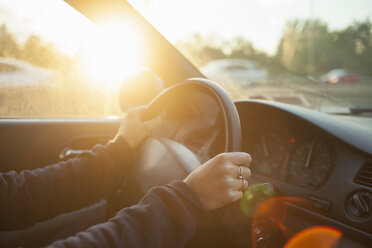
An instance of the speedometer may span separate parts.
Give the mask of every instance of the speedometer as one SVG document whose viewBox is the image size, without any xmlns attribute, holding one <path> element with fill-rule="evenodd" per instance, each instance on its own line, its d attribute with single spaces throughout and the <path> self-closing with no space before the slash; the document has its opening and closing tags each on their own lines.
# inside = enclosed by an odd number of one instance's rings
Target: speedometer
<svg viewBox="0 0 372 248">
<path fill-rule="evenodd" d="M 313 188 L 317 188 L 325 182 L 331 171 L 333 163 L 332 154 L 330 148 L 324 142 L 311 140 L 302 143 L 297 147 L 292 155 L 290 163 L 290 169 L 291 181 L 297 185 L 303 187 Z"/>
<path fill-rule="evenodd" d="M 260 137 L 253 150 L 252 155 L 252 166 L 253 172 L 258 172 L 259 174 L 263 174 L 267 175 L 272 173 L 278 169 L 279 169 L 282 163 L 286 153 L 286 144 L 284 140 L 280 134 L 271 133 Z"/>
</svg>

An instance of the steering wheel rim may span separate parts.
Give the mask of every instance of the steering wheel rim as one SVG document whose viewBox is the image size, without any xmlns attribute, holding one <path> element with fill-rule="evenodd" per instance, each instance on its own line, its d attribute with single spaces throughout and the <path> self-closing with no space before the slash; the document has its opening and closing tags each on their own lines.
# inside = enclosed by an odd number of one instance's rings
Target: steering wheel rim
<svg viewBox="0 0 372 248">
<path fill-rule="evenodd" d="M 222 112 L 225 131 L 225 141 L 224 152 L 231 152 L 240 151 L 241 139 L 241 131 L 240 120 L 238 112 L 233 101 L 227 93 L 222 87 L 210 80 L 202 78 L 190 78 L 164 90 L 156 97 L 151 101 L 147 108 L 143 113 L 141 117 L 142 120 L 148 120 L 161 113 L 161 112 L 169 102 L 175 101 L 181 95 L 185 95 L 185 93 L 193 92 L 205 92 L 214 98 Z"/>
</svg>

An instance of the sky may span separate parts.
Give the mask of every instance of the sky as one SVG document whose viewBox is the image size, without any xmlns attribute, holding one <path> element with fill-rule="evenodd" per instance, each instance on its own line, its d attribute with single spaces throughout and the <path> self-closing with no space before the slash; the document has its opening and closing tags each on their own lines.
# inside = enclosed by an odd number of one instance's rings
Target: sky
<svg viewBox="0 0 372 248">
<path fill-rule="evenodd" d="M 372 19 L 372 0 L 366 0 L 128 0 L 135 7 L 167 38 L 172 42 L 184 39 L 194 33 L 211 34 L 227 39 L 236 36 L 243 36 L 252 41 L 255 47 L 270 54 L 274 53 L 281 36 L 286 21 L 297 18 L 317 17 L 327 22 L 331 29 L 341 29 L 356 20 Z M 79 38 L 94 31 L 94 27 L 84 18 L 61 0 L 0 0 L 0 23 L 6 23 L 10 31 L 21 41 L 26 39 L 29 34 L 36 34 L 41 36 L 47 41 L 64 47 L 65 51 L 72 53 L 79 48 Z"/>
<path fill-rule="evenodd" d="M 252 41 L 255 47 L 270 53 L 274 53 L 283 31 L 286 21 L 296 18 L 309 18 L 307 17 L 319 18 L 327 22 L 331 29 L 339 29 L 343 28 L 351 23 L 355 20 L 363 20 L 369 17 L 372 19 L 372 0 L 186 0 L 182 1 L 172 0 L 129 0 L 143 15 L 169 39 L 173 41 L 187 36 L 191 33 L 213 33 L 225 38 L 241 35 Z"/>
</svg>

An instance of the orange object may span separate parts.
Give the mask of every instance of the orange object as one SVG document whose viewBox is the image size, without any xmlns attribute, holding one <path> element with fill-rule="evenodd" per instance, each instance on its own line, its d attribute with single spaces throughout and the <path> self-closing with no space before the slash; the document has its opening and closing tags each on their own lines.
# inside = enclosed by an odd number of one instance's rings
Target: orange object
<svg viewBox="0 0 372 248">
<path fill-rule="evenodd" d="M 330 227 L 324 226 L 314 226 L 316 227 L 311 227 L 301 231 L 296 234 L 286 243 L 285 248 L 311 248 L 315 247 L 320 248 L 326 248 L 335 247 L 342 235 L 342 232 L 336 229 Z"/>
</svg>

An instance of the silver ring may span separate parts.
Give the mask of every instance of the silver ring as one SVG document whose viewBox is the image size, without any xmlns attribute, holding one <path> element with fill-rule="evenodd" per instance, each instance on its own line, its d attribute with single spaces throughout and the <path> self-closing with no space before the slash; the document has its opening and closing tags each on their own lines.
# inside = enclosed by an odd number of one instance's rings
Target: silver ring
<svg viewBox="0 0 372 248">
<path fill-rule="evenodd" d="M 241 190 L 244 190 L 245 188 L 245 186 L 247 182 L 246 180 L 242 179 L 242 183 Z"/>
<path fill-rule="evenodd" d="M 239 173 L 238 178 L 239 179 L 243 179 L 243 168 L 242 170 L 241 166 L 237 166 L 238 168 Z"/>
</svg>

